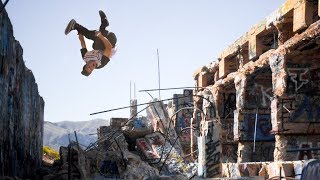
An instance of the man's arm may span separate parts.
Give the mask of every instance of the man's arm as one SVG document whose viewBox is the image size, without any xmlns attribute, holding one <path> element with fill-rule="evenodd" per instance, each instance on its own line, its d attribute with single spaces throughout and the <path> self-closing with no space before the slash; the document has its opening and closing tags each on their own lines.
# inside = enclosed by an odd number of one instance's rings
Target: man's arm
<svg viewBox="0 0 320 180">
<path fill-rule="evenodd" d="M 84 38 L 84 36 L 80 34 L 78 34 L 78 35 L 81 45 L 82 48 L 86 48 L 86 44 Z"/>
<path fill-rule="evenodd" d="M 103 43 L 105 47 L 104 51 L 104 55 L 109 58 L 111 57 L 111 52 L 112 46 L 108 39 L 102 35 L 99 31 L 96 31 L 96 35 Z"/>
<path fill-rule="evenodd" d="M 84 36 L 80 34 L 78 34 L 78 35 L 82 49 L 81 50 L 81 51 L 82 56 L 83 58 L 86 53 L 87 52 L 86 45 L 84 38 Z"/>
</svg>

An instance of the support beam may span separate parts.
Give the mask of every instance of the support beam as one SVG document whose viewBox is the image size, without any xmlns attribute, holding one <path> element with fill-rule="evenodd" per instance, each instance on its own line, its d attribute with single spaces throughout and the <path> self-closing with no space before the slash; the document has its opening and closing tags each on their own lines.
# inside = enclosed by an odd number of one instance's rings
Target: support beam
<svg viewBox="0 0 320 180">
<path fill-rule="evenodd" d="M 198 80 L 198 86 L 203 87 L 209 86 L 208 85 L 208 74 L 205 74 L 199 73 Z"/>
<path fill-rule="evenodd" d="M 294 8 L 294 12 L 293 19 L 294 17 L 293 24 L 293 30 L 294 32 L 298 32 L 306 28 L 311 24 L 312 24 L 313 18 L 313 9 L 312 2 L 310 2 L 306 0 L 298 1 Z"/>
<path fill-rule="evenodd" d="M 259 40 L 257 36 L 258 35 L 252 35 L 249 40 L 249 60 L 253 60 L 252 59 L 257 57 L 263 53 L 262 50 L 263 50 L 261 42 L 259 42 Z"/>
<path fill-rule="evenodd" d="M 224 58 L 220 60 L 219 63 L 219 78 L 223 78 L 224 77 L 228 74 L 227 69 L 227 63 L 225 58 Z"/>
</svg>

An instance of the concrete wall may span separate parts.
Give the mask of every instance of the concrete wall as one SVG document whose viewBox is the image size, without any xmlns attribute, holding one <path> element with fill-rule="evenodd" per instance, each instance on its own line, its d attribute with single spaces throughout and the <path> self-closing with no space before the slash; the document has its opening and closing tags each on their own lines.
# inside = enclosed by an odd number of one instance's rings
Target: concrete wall
<svg viewBox="0 0 320 180">
<path fill-rule="evenodd" d="M 196 82 L 195 84 L 205 86 L 195 88 L 195 94 L 204 94 L 204 89 L 210 90 L 213 96 L 213 102 L 215 111 L 214 120 L 220 128 L 217 128 L 219 139 L 219 144 L 222 148 L 220 162 L 234 162 L 283 161 L 295 161 L 301 159 L 318 158 L 320 126 L 320 34 L 319 1 L 295 0 L 287 0 L 284 4 L 252 28 L 222 52 L 217 60 L 196 70 L 193 76 Z M 195 106 L 202 107 L 202 102 L 195 98 Z M 207 115 L 201 119 L 205 121 L 212 119 Z"/>
<path fill-rule="evenodd" d="M 44 108 L 44 101 L 38 92 L 38 88 L 33 75 L 31 71 L 25 66 L 23 58 L 23 50 L 19 42 L 15 40 L 11 23 L 5 10 L 4 9 L 0 17 L 0 90 L 0 172 L 0 176 L 6 176 L 35 179 L 35 172 L 38 167 L 40 167 L 42 159 L 42 147 Z"/>
</svg>

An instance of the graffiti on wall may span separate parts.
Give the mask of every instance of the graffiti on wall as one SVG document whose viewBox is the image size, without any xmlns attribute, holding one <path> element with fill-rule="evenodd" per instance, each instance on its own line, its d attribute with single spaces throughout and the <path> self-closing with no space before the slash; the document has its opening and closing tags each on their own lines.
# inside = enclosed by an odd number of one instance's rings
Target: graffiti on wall
<svg viewBox="0 0 320 180">
<path fill-rule="evenodd" d="M 198 137 L 198 150 L 199 154 L 198 161 L 198 176 L 200 177 L 207 178 L 214 177 L 220 175 L 221 149 L 221 144 L 219 138 L 219 129 L 217 125 L 216 127 L 213 121 L 207 121 L 202 124 L 202 132 L 203 136 Z"/>
<path fill-rule="evenodd" d="M 262 84 L 255 83 L 251 85 L 248 85 L 247 90 L 246 96 L 245 107 L 249 109 L 254 109 L 258 106 L 260 108 L 266 108 L 270 107 L 272 94 L 272 88 L 271 86 Z"/>
<path fill-rule="evenodd" d="M 314 68 L 309 64 L 299 64 L 287 63 L 287 85 L 286 92 L 288 97 L 281 100 L 281 118 L 283 122 L 320 122 L 320 68 Z"/>
<path fill-rule="evenodd" d="M 254 114 L 246 113 L 244 117 L 244 133 L 243 140 L 254 140 L 255 125 L 255 121 L 257 117 L 256 136 L 256 140 L 268 141 L 269 140 L 274 140 L 274 135 L 270 133 L 270 132 L 272 128 L 271 122 L 271 118 L 270 114 L 258 114 L 256 117 L 256 114 Z"/>
<path fill-rule="evenodd" d="M 211 92 L 212 91 L 206 90 L 205 90 L 203 94 L 203 99 L 202 108 L 205 115 L 206 116 L 210 118 L 212 118 L 216 117 L 216 112 L 215 99 Z"/>
<path fill-rule="evenodd" d="M 266 68 L 266 69 L 259 70 L 259 71 L 255 73 L 248 79 L 245 97 L 245 108 L 248 109 L 254 109 L 258 107 L 260 109 L 264 108 L 269 108 L 271 103 L 272 91 L 272 74 L 270 68 Z"/>
<path fill-rule="evenodd" d="M 236 108 L 236 95 L 235 93 L 231 93 L 227 94 L 228 93 L 223 93 L 223 105 L 224 103 L 223 109 L 223 113 L 222 118 L 233 118 L 234 114 L 233 112 Z"/>
<path fill-rule="evenodd" d="M 307 68 L 287 68 L 288 76 L 288 91 L 291 93 L 295 93 L 299 92 L 301 88 L 305 85 L 309 83 L 309 77 L 308 79 L 309 69 Z"/>
<path fill-rule="evenodd" d="M 175 112 L 179 111 L 175 116 L 175 129 L 179 136 L 179 139 L 182 144 L 186 143 L 190 143 L 191 139 L 191 131 L 189 130 L 182 131 L 180 130 L 191 126 L 191 119 L 193 115 L 193 108 L 189 108 L 193 106 L 193 92 L 192 90 L 184 89 L 183 94 L 174 94 L 174 98 L 175 98 L 174 102 Z M 189 109 L 182 109 L 184 108 L 188 108 Z"/>
<path fill-rule="evenodd" d="M 179 137 L 180 142 L 182 143 L 186 142 L 190 142 L 191 140 L 191 132 L 192 131 L 188 130 L 181 131 L 181 129 L 192 126 L 191 125 L 191 123 L 192 113 L 191 113 L 188 111 L 183 110 L 177 120 L 176 129 L 178 129 Z"/>
<path fill-rule="evenodd" d="M 316 95 L 320 95 L 320 68 L 312 68 L 310 64 L 292 64 L 288 63 L 287 66 L 287 75 L 288 73 L 287 80 L 287 87 L 286 91 L 288 95 L 303 94 Z"/>
<path fill-rule="evenodd" d="M 320 120 L 320 96 L 308 96 L 304 94 L 300 94 L 295 96 L 293 97 L 295 98 L 290 98 L 282 99 L 281 104 L 281 108 L 282 112 L 281 117 L 285 122 L 319 122 Z"/>
<path fill-rule="evenodd" d="M 312 153 L 310 148 L 312 148 L 312 144 L 310 143 L 305 143 L 301 144 L 300 148 L 301 150 L 299 151 L 298 158 L 300 160 L 312 159 L 313 157 Z"/>
<path fill-rule="evenodd" d="M 263 142 L 259 142 L 261 143 L 256 143 L 255 150 L 256 150 L 253 154 L 252 152 L 251 161 L 273 161 L 274 146 L 274 143 L 268 142 L 270 143 Z M 253 148 L 252 145 L 251 147 Z"/>
<path fill-rule="evenodd" d="M 222 124 L 222 132 L 223 130 L 221 137 L 221 139 L 225 142 L 233 142 L 234 140 L 233 125 L 234 125 L 233 120 L 226 120 L 221 122 Z"/>
<path fill-rule="evenodd" d="M 206 177 L 213 177 L 219 174 L 220 174 L 220 167 L 219 169 L 220 161 L 220 155 L 221 153 L 218 148 L 220 145 L 220 141 L 215 139 L 217 139 L 217 137 L 214 137 L 213 126 L 215 125 L 211 122 L 209 123 L 208 124 L 208 131 L 206 139 L 207 139 L 206 144 L 205 142 L 206 160 L 206 166 L 207 168 Z"/>
<path fill-rule="evenodd" d="M 304 136 L 293 136 L 287 137 L 287 150 L 286 148 L 287 154 L 287 159 L 294 160 L 302 160 L 315 159 L 319 159 L 320 154 L 320 148 L 319 135 L 310 137 Z"/>
<path fill-rule="evenodd" d="M 222 162 L 237 162 L 237 156 L 238 144 L 223 144 L 222 147 Z"/>
</svg>

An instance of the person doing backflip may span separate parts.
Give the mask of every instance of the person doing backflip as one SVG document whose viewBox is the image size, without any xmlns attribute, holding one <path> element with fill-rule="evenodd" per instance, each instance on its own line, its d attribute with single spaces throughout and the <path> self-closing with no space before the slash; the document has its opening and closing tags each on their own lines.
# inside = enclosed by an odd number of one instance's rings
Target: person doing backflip
<svg viewBox="0 0 320 180">
<path fill-rule="evenodd" d="M 83 67 L 82 74 L 86 76 L 90 75 L 94 69 L 99 69 L 105 66 L 109 62 L 111 57 L 112 57 L 113 51 L 116 45 L 117 39 L 114 33 L 109 31 L 105 29 L 109 24 L 106 16 L 104 12 L 100 10 L 99 13 L 101 19 L 101 23 L 99 31 L 92 30 L 88 30 L 88 29 L 79 24 L 73 19 L 69 22 L 65 30 L 65 35 L 69 34 L 73 30 L 77 30 L 81 46 L 81 53 L 82 57 L 86 64 Z M 95 41 L 92 46 L 93 50 L 88 52 L 84 39 L 85 36 L 88 39 Z"/>
</svg>

